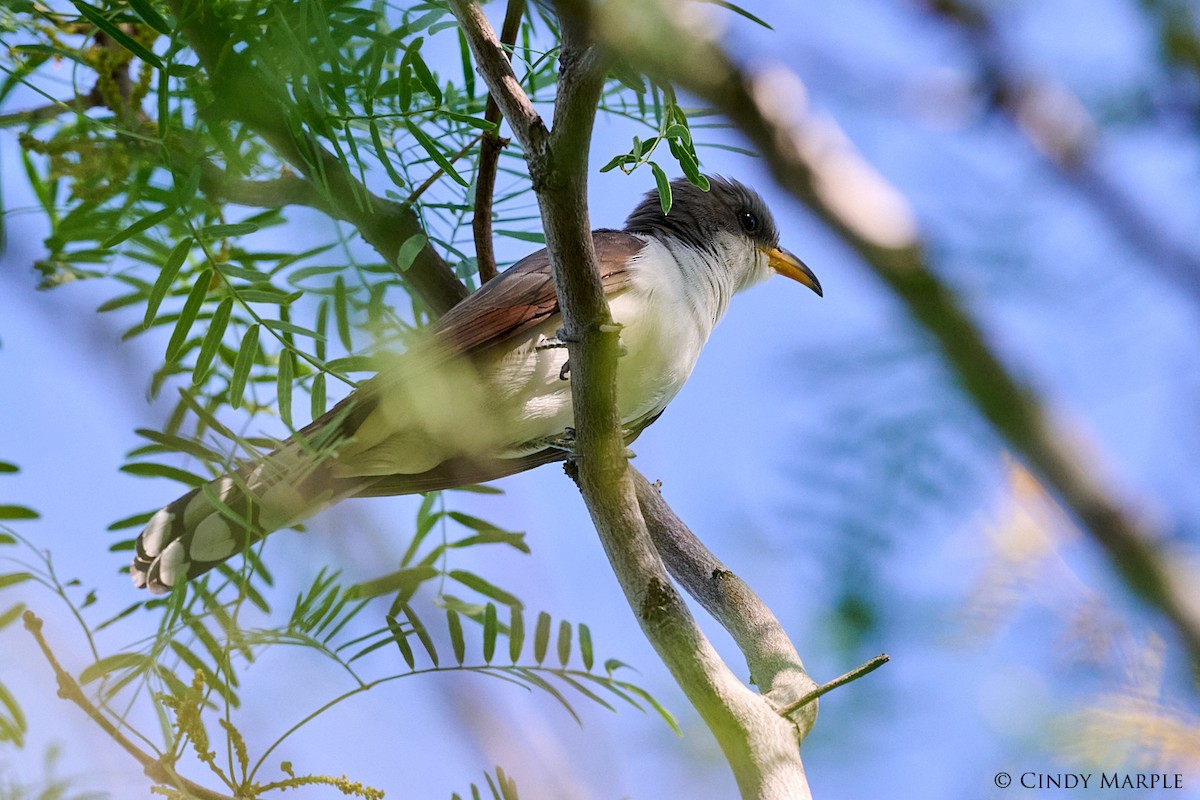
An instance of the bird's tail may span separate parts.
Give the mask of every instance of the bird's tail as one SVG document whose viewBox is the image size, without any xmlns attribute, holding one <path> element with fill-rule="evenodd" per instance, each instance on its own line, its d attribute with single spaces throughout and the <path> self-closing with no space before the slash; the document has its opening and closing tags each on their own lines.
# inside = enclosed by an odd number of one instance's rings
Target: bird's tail
<svg viewBox="0 0 1200 800">
<path fill-rule="evenodd" d="M 135 586 L 157 593 L 169 592 L 176 584 L 195 577 L 238 554 L 274 530 L 294 525 L 337 501 L 356 494 L 372 482 L 370 478 L 335 478 L 326 460 L 291 443 L 254 464 L 218 478 L 187 493 L 155 513 L 137 539 L 131 573 Z"/>
</svg>

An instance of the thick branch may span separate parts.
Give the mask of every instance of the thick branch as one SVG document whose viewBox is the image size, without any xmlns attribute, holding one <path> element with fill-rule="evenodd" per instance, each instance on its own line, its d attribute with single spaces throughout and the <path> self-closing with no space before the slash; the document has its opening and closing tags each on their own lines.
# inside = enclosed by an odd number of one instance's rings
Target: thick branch
<svg viewBox="0 0 1200 800">
<path fill-rule="evenodd" d="M 476 247 L 477 263 L 481 283 L 485 283 L 498 274 L 494 250 L 492 219 L 495 185 L 501 151 L 507 144 L 507 140 L 499 136 L 500 109 L 493 95 L 489 92 L 485 108 L 485 120 L 497 126 L 494 130 L 486 131 L 483 136 L 476 179 L 476 194 L 473 221 L 473 236 Z M 526 5 L 525 0 L 509 0 L 500 35 L 500 44 L 505 48 L 511 63 L 511 49 L 515 42 Z"/>
<path fill-rule="evenodd" d="M 1171 620 L 1196 661 L 1200 661 L 1200 623 L 1190 596 L 1194 591 L 1157 551 L 1155 534 L 1086 467 L 1093 460 L 1053 423 L 1038 395 L 1009 371 L 987 342 L 985 335 L 951 290 L 929 269 L 908 203 L 854 151 L 842 133 L 830 121 L 806 116 L 799 79 L 782 68 L 754 74 L 735 64 L 724 50 L 700 31 L 685 27 L 664 2 L 608 2 L 594 20 L 596 34 L 607 46 L 656 78 L 687 89 L 733 120 L 764 157 L 779 184 L 806 205 L 862 257 L 934 339 L 965 392 L 1000 435 L 1046 483 L 1080 524 L 1107 552 L 1113 564 L 1136 594 L 1160 609 Z M 586 19 L 586 3 L 570 4 L 578 19 Z"/>
<path fill-rule="evenodd" d="M 798 731 L 730 673 L 692 618 L 655 551 L 639 509 L 627 463 L 616 403 L 616 370 L 619 327 L 613 325 L 599 276 L 588 220 L 586 188 L 588 147 L 606 67 L 577 27 L 565 23 L 553 133 L 549 134 L 519 86 L 490 26 L 476 4 L 465 0 L 451 2 L 486 82 L 524 148 L 541 211 L 569 349 L 577 455 L 570 465 L 616 575 L 648 638 L 715 735 L 730 762 L 744 797 L 799 798 L 810 796 L 797 749 Z"/>
<path fill-rule="evenodd" d="M 343 162 L 325 149 L 293 119 L 269 82 L 261 77 L 253 60 L 231 48 L 232 37 L 214 10 L 216 6 L 195 0 L 168 0 L 171 11 L 180 21 L 182 30 L 208 76 L 210 88 L 217 100 L 203 112 L 245 124 L 265 139 L 286 162 L 303 174 L 317 192 L 327 196 L 330 213 L 354 226 L 388 263 L 394 265 L 401 246 L 412 237 L 423 233 L 417 214 L 410 208 L 372 194 L 350 174 Z M 425 245 L 403 277 L 433 314 L 443 313 L 468 294 L 449 266 L 429 243 Z"/>
</svg>

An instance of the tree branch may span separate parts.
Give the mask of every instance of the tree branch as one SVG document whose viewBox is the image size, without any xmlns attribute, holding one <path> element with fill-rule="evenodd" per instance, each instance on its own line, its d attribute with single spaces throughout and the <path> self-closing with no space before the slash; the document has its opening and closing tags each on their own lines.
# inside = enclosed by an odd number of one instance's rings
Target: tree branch
<svg viewBox="0 0 1200 800">
<path fill-rule="evenodd" d="M 800 702 L 800 698 L 814 699 L 819 687 L 807 673 L 793 644 L 773 613 L 748 585 L 726 567 L 676 515 L 663 498 L 658 483 L 652 484 L 636 469 L 631 469 L 638 502 L 655 546 L 673 577 L 727 630 L 746 658 L 753 683 L 780 708 L 803 709 L 801 717 L 795 720 L 803 738 L 815 722 L 817 709 L 814 704 Z"/>
<path fill-rule="evenodd" d="M 418 216 L 412 209 L 373 194 L 350 174 L 342 161 L 326 150 L 288 114 L 286 107 L 268 82 L 262 78 L 252 60 L 232 47 L 233 37 L 217 15 L 216 6 L 197 0 L 169 0 L 168 6 L 180 22 L 181 28 L 209 78 L 209 87 L 217 100 L 201 113 L 244 123 L 265 139 L 283 160 L 303 174 L 315 190 L 326 197 L 330 214 L 353 225 L 390 265 L 395 265 L 400 247 L 413 236 L 423 233 Z M 432 245 L 427 243 L 402 276 L 433 314 L 442 314 L 467 295 L 467 290 Z"/>
<path fill-rule="evenodd" d="M 760 696 L 750 691 L 728 670 L 697 625 L 672 584 L 652 542 L 639 509 L 616 409 L 616 372 L 619 326 L 613 326 L 599 276 L 588 220 L 586 189 L 588 146 L 606 69 L 581 27 L 563 21 L 562 50 L 553 130 L 549 132 L 521 89 L 492 29 L 476 2 L 452 0 L 451 7 L 458 18 L 483 77 L 524 149 L 542 215 L 571 362 L 576 454 L 570 465 L 616 576 L 647 637 L 715 735 L 731 765 L 744 798 L 798 798 L 811 797 L 798 752 L 799 731 Z"/>
<path fill-rule="evenodd" d="M 912 318 L 933 337 L 964 392 L 1012 449 L 1019 454 L 1108 555 L 1113 566 L 1137 595 L 1159 609 L 1173 624 L 1195 661 L 1200 662 L 1200 622 L 1186 577 L 1171 567 L 1156 548 L 1157 535 L 1085 466 L 1095 461 L 1054 425 L 1039 396 L 1007 368 L 987 343 L 987 338 L 950 289 L 928 267 L 912 213 L 905 199 L 862 159 L 832 122 L 807 115 L 798 77 L 780 67 L 752 73 L 735 64 L 721 46 L 701 31 L 686 27 L 664 2 L 613 0 L 592 20 L 596 36 L 608 47 L 654 77 L 684 87 L 732 120 L 762 154 L 779 184 L 837 233 L 906 306 Z M 570 0 L 571 14 L 579 20 L 591 19 L 586 0 Z"/>
<path fill-rule="evenodd" d="M 478 269 L 481 283 L 485 283 L 498 274 L 494 250 L 492 220 L 495 185 L 500 154 L 508 142 L 499 135 L 500 110 L 493 95 L 489 92 L 486 104 L 484 118 L 498 127 L 494 130 L 486 131 L 483 135 L 476 178 L 476 192 L 473 222 L 473 232 L 476 249 Z M 520 28 L 520 24 L 526 5 L 525 0 L 509 0 L 499 39 L 500 43 L 505 49 L 511 63 L 511 51 Z"/>
</svg>

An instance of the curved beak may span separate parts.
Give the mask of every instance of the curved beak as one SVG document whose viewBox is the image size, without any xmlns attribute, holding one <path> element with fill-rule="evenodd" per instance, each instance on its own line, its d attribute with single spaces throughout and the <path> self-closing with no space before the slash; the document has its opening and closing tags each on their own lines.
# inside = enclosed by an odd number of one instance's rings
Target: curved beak
<svg viewBox="0 0 1200 800">
<path fill-rule="evenodd" d="M 819 281 L 814 273 L 796 256 L 782 247 L 761 249 L 768 257 L 769 266 L 779 274 L 796 281 L 808 287 L 819 296 L 823 296 L 823 291 Z"/>
</svg>

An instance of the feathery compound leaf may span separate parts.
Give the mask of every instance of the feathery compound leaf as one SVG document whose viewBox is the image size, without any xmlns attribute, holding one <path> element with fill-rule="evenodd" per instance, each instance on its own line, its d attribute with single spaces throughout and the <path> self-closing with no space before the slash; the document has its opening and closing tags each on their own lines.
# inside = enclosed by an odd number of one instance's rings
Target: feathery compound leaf
<svg viewBox="0 0 1200 800">
<path fill-rule="evenodd" d="M 244 335 L 236 357 L 229 387 L 229 402 L 231 407 L 236 409 L 241 405 L 246 384 L 252 367 L 257 358 L 259 349 L 258 343 L 259 333 L 259 326 L 255 324 L 249 327 Z"/>
<path fill-rule="evenodd" d="M 214 357 L 223 339 L 225 331 L 229 321 L 234 303 L 233 298 L 227 297 L 219 304 L 210 321 L 209 326 L 201 345 L 193 370 L 192 378 L 194 386 L 202 384 L 207 377 Z"/>
<path fill-rule="evenodd" d="M 198 275 L 186 300 L 177 322 L 166 350 L 166 360 L 173 363 L 180 353 L 207 294 L 212 276 L 212 271 L 206 269 Z"/>
<path fill-rule="evenodd" d="M 447 623 L 453 651 L 456 662 L 460 666 L 464 663 L 465 651 L 465 641 L 460 617 L 458 613 L 451 609 L 447 609 Z"/>
<path fill-rule="evenodd" d="M 189 236 L 179 241 L 168 256 L 148 296 L 146 311 L 142 327 L 149 327 L 152 322 L 161 303 L 191 250 L 194 240 Z"/>
<path fill-rule="evenodd" d="M 9 520 L 27 520 L 38 519 L 40 516 L 37 512 L 25 506 L 8 504 L 0 504 L 0 519 Z"/>
<path fill-rule="evenodd" d="M 483 656 L 485 663 L 490 664 L 494 655 L 498 629 L 496 611 L 496 606 L 492 603 L 488 603 L 484 612 L 483 631 L 484 636 L 483 641 Z"/>
<path fill-rule="evenodd" d="M 548 647 L 550 636 L 551 616 L 544 611 L 539 613 L 535 630 L 534 649 L 534 655 L 536 663 L 540 665 L 544 662 Z"/>
</svg>

